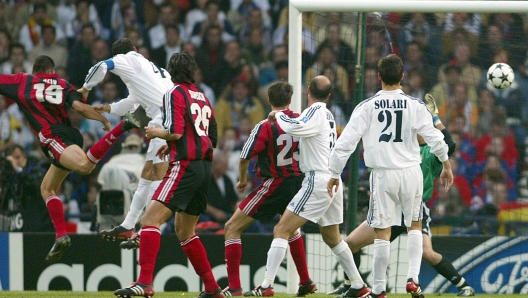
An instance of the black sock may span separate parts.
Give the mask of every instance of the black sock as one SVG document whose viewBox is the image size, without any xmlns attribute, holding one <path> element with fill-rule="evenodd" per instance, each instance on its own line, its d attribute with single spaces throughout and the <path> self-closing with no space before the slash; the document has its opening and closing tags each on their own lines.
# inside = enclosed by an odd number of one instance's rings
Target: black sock
<svg viewBox="0 0 528 298">
<path fill-rule="evenodd" d="M 443 276 L 460 290 L 462 288 L 469 285 L 466 281 L 458 272 L 454 267 L 450 261 L 442 257 L 442 260 L 437 264 L 432 266 L 437 272 Z"/>
</svg>

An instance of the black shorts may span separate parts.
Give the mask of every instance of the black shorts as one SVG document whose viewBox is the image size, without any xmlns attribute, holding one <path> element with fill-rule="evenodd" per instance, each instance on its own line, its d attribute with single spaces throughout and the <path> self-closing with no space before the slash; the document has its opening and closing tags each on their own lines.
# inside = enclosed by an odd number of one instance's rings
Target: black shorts
<svg viewBox="0 0 528 298">
<path fill-rule="evenodd" d="M 283 177 L 265 178 L 260 185 L 249 194 L 240 204 L 238 208 L 247 215 L 255 219 L 265 221 L 269 221 L 277 214 L 282 214 L 291 200 L 301 188 L 304 176 L 299 177 Z"/>
<path fill-rule="evenodd" d="M 431 219 L 430 214 L 430 210 L 426 205 L 425 203 L 422 204 L 423 208 L 422 229 L 422 234 L 425 234 L 431 237 L 430 226 Z M 391 242 L 395 239 L 400 235 L 407 232 L 407 228 L 403 222 L 403 217 L 402 219 L 402 224 L 399 226 L 392 226 L 391 229 L 391 236 L 390 240 Z"/>
<path fill-rule="evenodd" d="M 44 154 L 52 158 L 52 164 L 62 169 L 70 170 L 60 164 L 60 157 L 65 148 L 71 145 L 77 145 L 82 148 L 83 146 L 83 138 L 79 130 L 67 125 L 59 124 L 53 124 L 48 127 L 41 130 L 38 135 L 42 150 L 43 150 Z"/>
<path fill-rule="evenodd" d="M 152 200 L 156 200 L 162 203 L 174 212 L 182 211 L 188 214 L 197 216 L 205 212 L 207 204 L 207 199 L 210 181 L 211 181 L 211 161 L 205 160 L 182 160 L 171 164 L 162 182 L 155 192 L 153 196 Z"/>
</svg>

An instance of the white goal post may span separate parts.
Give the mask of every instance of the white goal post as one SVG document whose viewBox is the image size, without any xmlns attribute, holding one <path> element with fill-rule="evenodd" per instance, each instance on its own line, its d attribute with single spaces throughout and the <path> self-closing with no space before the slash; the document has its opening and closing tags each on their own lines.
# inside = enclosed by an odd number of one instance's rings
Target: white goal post
<svg viewBox="0 0 528 298">
<path fill-rule="evenodd" d="M 438 13 L 468 12 L 483 13 L 491 13 L 528 12 L 528 1 L 455 1 L 433 0 L 381 0 L 376 1 L 362 0 L 289 0 L 289 35 L 288 58 L 289 64 L 288 81 L 294 88 L 291 106 L 291 110 L 301 112 L 304 89 L 302 78 L 302 12 L 415 12 Z M 288 252 L 287 269 L 287 293 L 295 293 L 298 286 L 298 278 L 294 263 Z M 360 48 L 357 49 L 359 55 Z"/>
<path fill-rule="evenodd" d="M 385 0 L 380 1 L 358 0 L 289 0 L 289 39 L 288 56 L 289 64 L 288 81 L 294 88 L 294 92 L 291 106 L 292 110 L 300 112 L 302 105 L 302 64 L 301 60 L 302 44 L 302 12 L 330 12 L 343 11 L 366 12 L 441 12 L 445 13 L 454 12 L 504 13 L 509 12 L 519 12 L 528 11 L 528 1 L 461 1 L 425 0 Z"/>
</svg>

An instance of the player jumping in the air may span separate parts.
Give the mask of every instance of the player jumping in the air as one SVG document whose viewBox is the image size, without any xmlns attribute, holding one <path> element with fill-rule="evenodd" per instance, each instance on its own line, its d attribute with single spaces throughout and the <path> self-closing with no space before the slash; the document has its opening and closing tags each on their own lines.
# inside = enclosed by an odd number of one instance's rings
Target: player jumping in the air
<svg viewBox="0 0 528 298">
<path fill-rule="evenodd" d="M 56 239 L 52 248 L 46 257 L 46 262 L 55 262 L 60 259 L 64 250 L 71 245 L 71 240 L 66 231 L 66 224 L 62 200 L 57 196 L 57 192 L 62 182 L 71 171 L 84 175 L 88 175 L 99 161 L 108 151 L 122 133 L 140 125 L 131 114 L 127 114 L 126 119 L 113 129 L 94 145 L 90 149 L 86 154 L 82 149 L 83 138 L 79 131 L 72 127 L 66 111 L 67 104 L 87 118 L 100 121 L 107 132 L 111 129 L 109 121 L 84 102 L 82 95 L 68 82 L 58 77 L 55 73 L 55 66 L 53 61 L 50 57 L 42 55 L 36 58 L 33 67 L 33 74 L 22 73 L 10 75 L 0 75 L 0 94 L 14 100 L 27 120 L 33 132 L 38 138 L 44 153 L 52 159 L 52 163 L 41 183 L 41 194 L 46 203 L 48 211 L 56 232 Z"/>
</svg>

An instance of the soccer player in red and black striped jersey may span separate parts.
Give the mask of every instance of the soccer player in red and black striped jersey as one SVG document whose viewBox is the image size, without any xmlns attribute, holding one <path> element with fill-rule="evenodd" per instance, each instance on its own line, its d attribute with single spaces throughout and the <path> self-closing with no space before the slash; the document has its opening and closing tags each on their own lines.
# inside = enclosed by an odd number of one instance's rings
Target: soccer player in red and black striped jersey
<svg viewBox="0 0 528 298">
<path fill-rule="evenodd" d="M 22 73 L 10 75 L 0 75 L 0 94 L 14 100 L 28 121 L 33 132 L 39 139 L 43 152 L 52 159 L 52 164 L 43 179 L 41 186 L 41 194 L 45 202 L 56 232 L 56 239 L 52 248 L 46 257 L 46 261 L 53 262 L 59 260 L 65 248 L 71 246 L 71 241 L 66 231 L 66 225 L 62 201 L 55 193 L 71 170 L 80 174 L 87 175 L 94 169 L 96 164 L 107 152 L 121 134 L 127 130 L 139 126 L 139 122 L 135 121 L 131 118 L 126 122 L 122 122 L 105 136 L 86 153 L 82 149 L 83 139 L 79 131 L 72 127 L 66 111 L 66 105 L 70 106 L 87 118 L 97 120 L 103 124 L 106 131 L 110 130 L 110 124 L 108 120 L 84 102 L 82 95 L 69 83 L 56 75 L 54 62 L 50 57 L 42 55 L 36 58 L 33 67 L 33 74 Z"/>
<path fill-rule="evenodd" d="M 225 225 L 225 258 L 227 267 L 229 286 L 223 290 L 225 296 L 243 296 L 240 279 L 240 267 L 242 248 L 240 237 L 243 231 L 257 220 L 269 221 L 277 214 L 282 214 L 293 197 L 300 190 L 304 176 L 299 167 L 298 154 L 298 139 L 286 134 L 277 123 L 272 124 L 266 119 L 257 124 L 253 129 L 241 152 L 239 171 L 240 173 L 237 189 L 243 192 L 247 184 L 247 173 L 250 161 L 253 157 L 257 157 L 256 172 L 263 180 L 260 186 L 253 190 L 240 204 L 234 214 Z M 297 230 L 289 239 L 290 250 L 300 277 L 300 286 L 296 296 L 303 296 L 315 292 L 316 286 L 311 280 L 308 273 L 303 239 Z M 288 109 L 294 89 L 285 81 L 280 81 L 271 85 L 268 90 L 269 101 L 273 110 L 282 110 L 288 117 L 297 118 L 299 114 Z M 274 296 L 271 286 L 267 291 L 261 292 L 262 296 Z"/>
<path fill-rule="evenodd" d="M 119 297 L 131 297 L 136 296 L 149 297 L 155 294 L 152 284 L 156 259 L 160 245 L 160 226 L 175 212 L 175 230 L 183 250 L 203 282 L 205 287 L 199 298 L 219 298 L 223 296 L 213 274 L 205 249 L 195 231 L 195 227 L 200 214 L 205 212 L 207 201 L 207 195 L 211 178 L 211 164 L 217 140 L 217 127 L 212 108 L 206 97 L 194 84 L 194 74 L 197 69 L 196 62 L 188 52 L 183 51 L 172 55 L 167 69 L 175 86 L 168 90 L 163 99 L 162 115 L 164 128 L 146 127 L 146 138 L 159 138 L 167 140 L 168 145 L 163 146 L 157 151 L 160 158 L 170 154 L 169 168 L 162 182 L 155 192 L 151 202 L 141 220 L 141 235 L 139 263 L 141 267 L 138 280 L 127 288 L 116 290 L 115 295 Z"/>
</svg>

